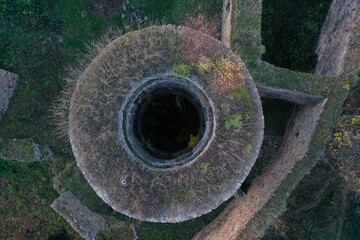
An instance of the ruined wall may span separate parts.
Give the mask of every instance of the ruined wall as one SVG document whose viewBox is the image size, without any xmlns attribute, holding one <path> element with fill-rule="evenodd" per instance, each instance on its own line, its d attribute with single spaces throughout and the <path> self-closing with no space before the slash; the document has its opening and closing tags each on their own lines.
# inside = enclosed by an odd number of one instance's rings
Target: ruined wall
<svg viewBox="0 0 360 240">
<path fill-rule="evenodd" d="M 263 92 L 260 87 L 259 92 L 266 96 L 293 101 L 297 99 L 298 93 L 289 96 L 289 90 L 294 90 L 313 95 L 300 101 L 294 101 L 300 104 L 305 103 L 292 118 L 288 125 L 281 148 L 269 165 L 263 175 L 254 181 L 247 195 L 243 198 L 233 200 L 225 210 L 209 225 L 196 235 L 194 239 L 259 239 L 264 235 L 268 227 L 272 225 L 281 214 L 285 211 L 287 199 L 302 178 L 309 173 L 318 160 L 323 156 L 325 144 L 331 134 L 331 127 L 341 110 L 341 106 L 347 95 L 347 84 L 353 84 L 348 78 L 322 77 L 310 74 L 296 72 L 272 66 L 271 64 L 261 61 L 258 50 L 260 46 L 261 1 L 236 0 L 233 5 L 232 34 L 231 46 L 248 64 L 249 69 L 258 86 L 266 85 Z M 344 72 L 348 74 L 356 69 L 353 64 L 359 62 L 358 47 L 359 35 L 358 26 L 347 28 L 347 36 L 355 36 L 348 41 L 322 45 L 324 57 L 327 53 L 328 58 L 335 57 L 342 53 L 350 53 L 332 62 L 325 58 L 319 61 L 330 65 L 323 68 L 329 71 L 333 68 L 340 69 L 341 73 L 337 70 L 333 73 L 320 73 L 326 76 L 341 76 Z M 343 5 L 336 0 L 328 15 L 334 14 L 333 18 L 328 16 L 328 20 L 323 29 L 323 33 L 328 32 L 330 38 L 341 40 L 338 36 L 334 37 L 334 30 L 340 28 L 342 21 L 334 20 L 331 25 L 329 21 L 337 17 L 335 12 L 341 9 L 351 15 L 355 13 L 347 11 L 342 7 L 355 7 L 351 5 Z M 339 50 L 335 51 L 338 44 L 348 50 L 344 52 Z M 328 99 L 319 102 L 315 99 L 321 96 Z M 287 89 L 271 91 L 268 87 Z M 343 14 L 341 20 L 347 21 L 346 14 Z M 347 1 L 355 3 L 358 8 L 358 1 Z M 314 104 L 310 104 L 309 100 L 315 100 Z M 314 125 L 319 118 L 317 126 Z M 336 52 L 331 56 L 331 52 Z"/>
<path fill-rule="evenodd" d="M 318 120 L 326 102 L 326 98 L 315 104 L 300 106 L 298 110 L 289 121 L 280 149 L 275 156 L 270 162 L 265 172 L 252 183 L 247 195 L 243 198 L 235 199 L 220 215 L 214 222 L 196 236 L 193 240 L 202 239 L 220 239 L 226 235 L 225 239 L 236 239 L 240 232 L 244 230 L 253 217 L 259 212 L 274 194 L 277 189 L 294 167 L 304 156 L 307 151 Z M 256 240 L 256 234 L 252 234 Z M 294 91 L 293 95 L 298 95 Z M 290 90 L 287 94 L 289 96 Z M 222 224 L 216 224 L 220 222 Z"/>
<path fill-rule="evenodd" d="M 232 0 L 224 0 L 223 3 L 222 23 L 221 40 L 224 45 L 228 47 L 230 47 L 231 41 L 231 20 L 232 4 Z"/>
<path fill-rule="evenodd" d="M 360 55 L 360 0 L 334 0 L 323 26 L 316 52 L 318 55 L 318 62 L 316 68 L 316 73 L 325 76 L 342 76 L 355 71 L 360 67 L 359 55 Z"/>
<path fill-rule="evenodd" d="M 51 204 L 51 206 L 55 211 L 66 219 L 70 224 L 84 239 L 89 240 L 95 239 L 97 233 L 106 227 L 106 219 L 99 214 L 92 211 L 85 206 L 70 192 L 64 193 Z"/>
</svg>

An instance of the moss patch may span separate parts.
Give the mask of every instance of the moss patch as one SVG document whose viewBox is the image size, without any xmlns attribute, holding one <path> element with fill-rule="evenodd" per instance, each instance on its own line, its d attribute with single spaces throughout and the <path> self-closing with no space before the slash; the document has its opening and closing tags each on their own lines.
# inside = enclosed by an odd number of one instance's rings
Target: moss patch
<svg viewBox="0 0 360 240">
<path fill-rule="evenodd" d="M 250 97 L 250 96 L 246 88 L 245 88 L 241 86 L 240 86 L 230 91 L 228 95 L 231 97 L 237 98 L 236 97 L 247 99 L 251 98 Z"/>
<path fill-rule="evenodd" d="M 176 64 L 172 67 L 172 71 L 177 75 L 181 77 L 187 77 L 189 76 L 191 72 L 190 67 L 189 65 L 182 63 L 178 63 L 180 64 Z"/>
</svg>

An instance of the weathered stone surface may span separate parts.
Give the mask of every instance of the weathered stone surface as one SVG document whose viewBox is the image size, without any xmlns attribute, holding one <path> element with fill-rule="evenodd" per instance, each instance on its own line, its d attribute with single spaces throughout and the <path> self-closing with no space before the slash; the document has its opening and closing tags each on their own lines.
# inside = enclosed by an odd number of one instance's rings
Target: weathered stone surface
<svg viewBox="0 0 360 240">
<path fill-rule="evenodd" d="M 97 233 L 106 227 L 106 219 L 100 215 L 83 206 L 79 199 L 78 199 L 70 192 L 64 193 L 51 204 L 51 207 L 59 214 L 66 219 L 69 223 L 83 238 L 88 240 L 95 239 Z"/>
<path fill-rule="evenodd" d="M 9 100 L 12 96 L 14 90 L 16 86 L 16 82 L 18 79 L 18 75 L 14 73 L 9 72 L 2 69 L 0 69 L 0 120 L 2 115 L 6 110 L 7 110 L 9 102 Z"/>
<path fill-rule="evenodd" d="M 259 83 L 257 83 L 257 88 L 261 97 L 263 97 L 275 99 L 280 99 L 289 102 L 301 105 L 305 105 L 314 103 L 319 101 L 324 98 L 322 96 L 318 96 L 312 95 L 306 93 L 295 91 L 284 89 L 271 87 L 263 85 Z"/>
<path fill-rule="evenodd" d="M 334 0 L 328 14 L 325 22 L 323 26 L 316 52 L 318 55 L 318 62 L 316 68 L 316 73 L 325 76 L 342 76 L 354 71 L 360 67 L 359 57 L 360 55 L 360 2 L 357 0 Z"/>
<path fill-rule="evenodd" d="M 321 157 L 333 123 L 340 112 L 341 105 L 345 99 L 347 93 L 346 89 L 350 81 L 344 78 L 335 78 L 335 76 L 342 76 L 357 72 L 359 61 L 359 34 L 353 34 L 351 40 L 346 43 L 351 51 L 346 52 L 336 49 L 334 56 L 338 53 L 352 53 L 344 57 L 344 65 L 339 59 L 334 61 L 332 67 L 326 58 L 322 59 L 324 64 L 329 64 L 326 70 L 345 66 L 343 73 L 329 74 L 321 74 L 329 77 L 321 77 L 316 75 L 301 73 L 275 67 L 268 63 L 261 61 L 258 49 L 260 45 L 261 15 L 261 1 L 238 0 L 234 2 L 233 13 L 231 44 L 233 50 L 238 52 L 248 65 L 250 71 L 255 80 L 272 87 L 259 90 L 260 96 L 278 98 L 288 101 L 293 101 L 301 105 L 298 111 L 293 117 L 288 125 L 281 148 L 262 175 L 254 182 L 246 196 L 241 199 L 234 199 L 221 215 L 197 235 L 193 239 L 261 239 L 268 227 L 275 223 L 276 218 L 285 210 L 287 199 L 300 180 L 307 174 Z M 312 98 L 305 97 L 301 94 L 296 96 L 291 94 L 299 91 L 313 95 L 315 100 L 320 96 L 326 97 L 328 101 L 323 100 L 307 104 Z M 349 2 L 356 3 L 357 9 L 359 1 L 334 1 L 338 8 L 347 7 L 340 3 Z M 327 45 L 323 52 L 327 52 L 327 57 L 332 58 L 332 44 Z M 334 11 L 333 16 L 334 24 L 340 24 L 345 18 L 341 20 Z M 349 25 L 355 28 L 354 32 L 359 33 L 360 24 L 352 21 Z M 338 34 L 331 36 L 339 40 L 342 36 Z M 327 34 L 334 34 L 333 30 L 340 30 L 335 27 Z M 317 128 L 313 124 L 319 119 Z M 324 25 L 323 33 L 328 31 Z M 339 43 L 335 43 L 333 47 L 337 47 Z M 300 96 L 300 100 L 295 99 Z M 357 19 L 359 14 L 357 10 Z M 292 136 L 288 135 L 292 132 Z"/>
<path fill-rule="evenodd" d="M 18 139 L 6 140 L 0 143 L 0 158 L 7 160 L 13 160 L 27 162 L 44 160 L 48 160 L 52 158 L 53 154 L 48 146 L 41 146 L 37 144 L 30 137 L 25 139 Z"/>
<path fill-rule="evenodd" d="M 232 0 L 224 0 L 223 3 L 222 21 L 222 25 L 221 40 L 224 45 L 230 47 L 231 39 L 231 22 L 232 4 Z"/>
<path fill-rule="evenodd" d="M 299 107 L 298 111 L 290 119 L 279 151 L 270 162 L 264 173 L 253 182 L 247 194 L 244 198 L 235 199 L 213 222 L 193 238 L 193 240 L 212 240 L 225 238 L 226 239 L 236 239 L 240 233 L 255 216 L 266 204 L 284 180 L 292 171 L 295 166 L 305 155 L 308 150 L 309 144 L 314 133 L 315 127 L 326 102 L 326 99 L 314 104 Z"/>
</svg>

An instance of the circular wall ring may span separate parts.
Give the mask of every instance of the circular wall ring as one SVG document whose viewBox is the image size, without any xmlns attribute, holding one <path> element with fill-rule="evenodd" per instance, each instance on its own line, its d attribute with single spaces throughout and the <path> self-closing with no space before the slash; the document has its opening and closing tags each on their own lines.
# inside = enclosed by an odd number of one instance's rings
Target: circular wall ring
<svg viewBox="0 0 360 240">
<path fill-rule="evenodd" d="M 264 124 L 260 100 L 255 84 L 241 59 L 220 42 L 208 35 L 187 28 L 168 25 L 148 28 L 126 34 L 114 40 L 101 50 L 83 72 L 72 95 L 69 116 L 70 131 L 69 132 L 70 142 L 78 165 L 86 179 L 100 198 L 115 210 L 140 220 L 156 222 L 179 222 L 200 216 L 211 211 L 230 198 L 241 185 L 250 171 L 258 155 L 262 141 Z"/>
<path fill-rule="evenodd" d="M 202 152 L 206 150 L 214 137 L 215 132 L 214 115 L 214 105 L 199 84 L 194 79 L 175 76 L 167 74 L 155 77 L 149 77 L 140 82 L 139 87 L 129 92 L 122 105 L 119 114 L 119 135 L 122 142 L 122 146 L 126 148 L 127 152 L 146 166 L 158 169 L 165 169 L 186 164 L 196 159 Z M 171 115 L 173 109 L 169 109 L 168 101 L 171 101 L 171 96 L 176 97 L 176 104 L 171 104 L 174 109 L 178 108 L 181 114 L 187 115 L 186 109 L 182 109 L 181 105 L 187 106 L 181 101 L 186 101 L 193 106 L 197 116 L 191 116 L 200 118 L 195 120 L 189 117 L 185 120 L 195 122 L 198 127 L 191 132 L 186 130 L 183 134 L 185 138 L 190 134 L 199 138 L 195 147 L 188 144 L 179 149 L 164 150 L 153 145 L 150 137 L 155 138 L 154 142 L 168 133 L 172 132 L 171 126 L 178 127 L 176 121 L 180 114 L 170 117 L 166 117 L 165 120 L 155 122 L 146 128 L 155 127 L 160 123 L 167 125 L 166 121 L 170 121 L 169 128 L 164 130 L 164 134 L 154 134 L 147 136 L 143 133 L 145 128 L 142 119 L 156 99 L 164 98 L 167 102 L 159 107 L 167 107 L 161 114 Z M 172 144 L 177 144 L 175 139 Z M 153 122 L 157 120 L 152 117 Z"/>
</svg>

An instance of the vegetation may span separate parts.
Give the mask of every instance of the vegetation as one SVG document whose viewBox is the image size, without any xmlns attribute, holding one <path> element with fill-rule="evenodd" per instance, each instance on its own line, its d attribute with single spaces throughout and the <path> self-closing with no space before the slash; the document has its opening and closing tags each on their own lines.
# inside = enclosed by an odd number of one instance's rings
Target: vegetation
<svg viewBox="0 0 360 240">
<path fill-rule="evenodd" d="M 86 50 L 86 43 L 95 41 L 106 32 L 116 28 L 123 28 L 123 23 L 121 6 L 111 5 L 115 10 L 94 11 L 94 0 L 86 0 L 52 1 L 48 0 L 20 0 L 16 1 L 0 1 L 0 67 L 19 74 L 20 79 L 8 110 L 1 120 L 0 129 L 0 142 L 14 138 L 33 138 L 36 143 L 49 145 L 56 155 L 52 162 L 22 163 L 0 159 L 0 203 L 1 215 L 5 220 L 0 225 L 0 239 L 80 239 L 65 221 L 48 207 L 58 195 L 54 189 L 52 179 L 73 162 L 71 150 L 67 144 L 55 138 L 54 133 L 55 129 L 50 116 L 50 107 L 65 85 L 62 78 L 68 65 L 72 66 Z M 334 239 L 338 233 L 334 224 L 344 221 L 341 235 L 343 239 L 358 239 L 360 235 L 357 225 L 360 221 L 358 198 L 349 191 L 345 209 L 342 193 L 344 186 L 356 193 L 358 174 L 352 179 L 353 169 L 359 166 L 349 166 L 345 160 L 332 166 L 336 172 L 326 171 L 337 176 L 335 180 L 331 179 L 333 186 L 324 190 L 324 195 L 318 196 L 318 191 L 302 194 L 308 189 L 317 188 L 312 183 L 320 181 L 317 173 L 330 166 L 325 162 L 313 171 L 315 181 L 303 181 L 296 191 L 298 193 L 290 201 L 303 202 L 312 205 L 299 213 L 298 208 L 292 207 L 279 221 L 266 238 L 271 240 L 274 236 L 291 239 L 307 239 L 322 236 L 326 239 Z M 264 47 L 259 48 L 264 60 L 279 66 L 302 71 L 311 72 L 315 65 L 314 51 L 319 32 L 331 0 L 312 1 L 264 0 L 263 30 L 262 34 Z M 143 6 L 143 10 L 154 20 L 178 24 L 185 21 L 184 17 L 195 9 L 207 18 L 220 17 L 221 0 L 199 0 L 187 1 L 165 0 L 156 1 L 136 0 L 135 4 Z M 223 207 L 219 207 L 215 212 L 195 220 L 177 224 L 164 224 L 142 223 L 138 229 L 140 239 L 188 239 L 211 221 Z M 359 156 L 351 150 L 357 149 L 343 141 L 356 135 L 357 113 L 353 115 L 345 111 L 336 128 L 335 139 L 331 147 L 333 158 L 343 154 L 353 157 Z M 268 131 L 281 135 L 286 120 L 277 121 L 279 113 L 269 113 L 269 120 L 266 127 Z M 296 77 L 284 71 L 283 86 L 296 82 Z M 246 98 L 246 93 L 240 88 L 234 92 L 230 92 L 229 96 Z M 239 119 L 236 115 L 227 125 L 235 128 L 241 126 Z M 74 187 L 73 192 L 82 191 L 82 187 L 69 182 Z M 305 199 L 320 199 L 317 203 L 306 202 Z M 207 172 L 211 166 L 203 165 L 202 170 Z M 96 208 L 98 203 L 95 199 L 91 204 Z M 248 145 L 246 149 L 250 152 L 253 147 Z M 66 174 L 78 174 L 68 170 Z M 330 89 L 332 84 L 324 82 Z M 203 70 L 210 66 L 204 65 Z M 286 114 L 291 114 L 291 109 Z M 112 4 L 116 1 L 108 1 Z"/>
<path fill-rule="evenodd" d="M 211 168 L 211 164 L 209 163 L 202 163 L 200 167 L 201 167 L 203 173 L 205 173 L 205 174 L 209 172 Z"/>
<path fill-rule="evenodd" d="M 0 199 L 1 215 L 4 220 L 0 226 L 0 239 L 27 239 L 25 238 L 39 239 L 44 238 L 55 239 L 60 236 L 63 239 L 75 239 L 76 235 L 69 225 L 49 207 L 53 200 L 58 196 L 52 185 L 52 178 L 54 171 L 58 171 L 62 168 L 64 164 L 62 160 L 54 160 L 50 162 L 27 163 L 12 161 L 0 161 Z"/>
<path fill-rule="evenodd" d="M 260 49 L 260 53 L 264 53 L 263 59 L 277 66 L 299 71 L 310 72 L 314 70 L 316 63 L 317 56 L 315 54 L 315 50 L 320 32 L 328 10 L 332 1 L 330 0 L 268 0 L 263 0 L 262 32 L 262 41 L 266 49 L 266 53 Z"/>
<path fill-rule="evenodd" d="M 188 143 L 188 147 L 192 149 L 194 149 L 197 145 L 200 139 L 198 138 L 200 138 L 199 135 L 195 136 L 191 134 L 190 135 L 190 139 Z"/>
<path fill-rule="evenodd" d="M 241 130 L 243 128 L 244 124 L 244 120 L 242 115 L 240 114 L 235 114 L 230 116 L 228 117 L 230 118 L 226 119 L 225 124 L 226 129 L 230 129 L 232 128 L 237 130 Z"/>
<path fill-rule="evenodd" d="M 236 98 L 236 97 L 240 97 L 245 99 L 249 99 L 250 97 L 249 93 L 248 92 L 245 87 L 240 86 L 235 89 L 229 92 L 229 96 Z"/>
<path fill-rule="evenodd" d="M 186 64 L 175 64 L 172 69 L 175 74 L 181 77 L 188 77 L 190 74 L 190 67 Z"/>
</svg>

